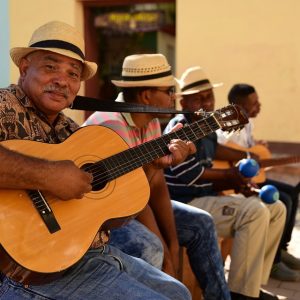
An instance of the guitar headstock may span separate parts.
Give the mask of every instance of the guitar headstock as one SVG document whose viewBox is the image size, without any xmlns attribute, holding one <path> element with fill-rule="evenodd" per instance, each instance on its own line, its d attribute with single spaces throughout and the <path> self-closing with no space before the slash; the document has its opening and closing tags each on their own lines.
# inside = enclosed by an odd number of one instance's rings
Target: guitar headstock
<svg viewBox="0 0 300 300">
<path fill-rule="evenodd" d="M 225 107 L 224 107 L 213 112 L 213 116 L 214 115 L 221 126 L 222 131 L 230 131 L 228 132 L 239 130 L 243 128 L 245 124 L 249 123 L 248 117 L 245 111 L 240 106 L 236 105 L 229 105 Z"/>
</svg>

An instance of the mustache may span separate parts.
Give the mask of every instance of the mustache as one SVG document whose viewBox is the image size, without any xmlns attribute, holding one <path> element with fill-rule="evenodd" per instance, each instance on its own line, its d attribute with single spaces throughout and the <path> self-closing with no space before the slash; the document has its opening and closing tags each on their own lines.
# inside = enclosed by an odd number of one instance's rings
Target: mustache
<svg viewBox="0 0 300 300">
<path fill-rule="evenodd" d="M 69 95 L 69 90 L 67 88 L 61 87 L 56 86 L 51 84 L 51 85 L 46 86 L 43 91 L 46 92 L 56 92 L 62 94 L 66 99 Z"/>
</svg>

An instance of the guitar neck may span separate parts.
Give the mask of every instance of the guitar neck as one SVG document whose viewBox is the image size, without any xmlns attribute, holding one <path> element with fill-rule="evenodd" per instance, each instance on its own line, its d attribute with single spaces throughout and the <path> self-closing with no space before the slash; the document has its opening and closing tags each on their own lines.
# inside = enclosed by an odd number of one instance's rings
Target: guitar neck
<svg viewBox="0 0 300 300">
<path fill-rule="evenodd" d="M 296 163 L 300 162 L 300 156 L 292 156 L 290 157 L 280 157 L 276 158 L 264 159 L 260 160 L 259 163 L 260 167 L 263 168 L 275 166 L 289 164 Z"/>
<path fill-rule="evenodd" d="M 106 170 L 108 178 L 106 177 L 107 180 L 111 180 L 128 173 L 138 168 L 170 153 L 168 147 L 171 140 L 176 139 L 195 141 L 215 131 L 221 127 L 214 115 L 211 116 L 186 126 L 176 131 L 163 135 L 160 137 L 152 140 L 109 157 L 96 163 L 100 166 L 101 171 Z"/>
</svg>

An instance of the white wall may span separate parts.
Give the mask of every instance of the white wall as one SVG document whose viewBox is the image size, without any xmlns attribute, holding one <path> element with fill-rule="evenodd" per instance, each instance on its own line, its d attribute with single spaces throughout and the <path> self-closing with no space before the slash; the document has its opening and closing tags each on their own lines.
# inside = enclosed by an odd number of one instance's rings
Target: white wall
<svg viewBox="0 0 300 300">
<path fill-rule="evenodd" d="M 192 0 L 177 0 L 177 37 L 176 41 L 177 69 L 177 76 L 188 66 L 198 65 L 202 66 L 208 75 L 211 81 L 224 82 L 224 86 L 215 90 L 217 107 L 227 105 L 227 94 L 233 83 L 245 82 L 255 86 L 262 103 L 262 110 L 256 121 L 255 137 L 275 141 L 300 142 L 300 123 L 299 119 L 300 103 L 300 40 L 299 36 L 300 20 L 300 0 L 288 0 L 284 1 L 276 0 L 253 0 L 249 1 L 231 0 L 206 1 Z"/>
</svg>

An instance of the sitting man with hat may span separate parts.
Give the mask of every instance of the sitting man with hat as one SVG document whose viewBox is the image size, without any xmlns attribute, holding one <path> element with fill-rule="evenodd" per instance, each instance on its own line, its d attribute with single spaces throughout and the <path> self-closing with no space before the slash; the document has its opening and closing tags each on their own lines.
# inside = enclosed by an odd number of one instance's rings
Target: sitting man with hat
<svg viewBox="0 0 300 300">
<path fill-rule="evenodd" d="M 164 246 L 164 253 L 163 270 L 176 277 L 179 265 L 179 245 L 187 248 L 190 264 L 203 292 L 204 298 L 214 300 L 231 299 L 225 279 L 221 256 L 219 250 L 212 218 L 207 212 L 175 201 L 171 201 L 165 181 L 162 166 L 156 163 L 143 166 L 150 185 L 150 199 L 149 204 L 138 219 L 160 238 Z M 170 65 L 165 57 L 161 54 L 141 54 L 124 57 L 121 80 L 112 80 L 113 84 L 122 88 L 122 92 L 118 95 L 117 101 L 149 105 L 164 109 L 173 108 L 175 104 L 175 79 L 172 74 Z M 94 112 L 83 125 L 99 124 L 112 129 L 116 132 L 132 147 L 148 142 L 161 136 L 161 128 L 158 118 L 171 116 L 155 113 L 116 113 Z M 144 245 L 137 242 L 138 235 L 143 235 L 142 229 L 136 233 L 134 224 L 139 221 L 133 220 L 126 226 L 112 231 L 111 242 L 126 253 L 147 259 L 143 253 Z M 157 148 L 146 154 L 155 156 L 159 151 L 159 142 Z M 125 231 L 128 238 L 125 244 L 123 238 Z"/>
<path fill-rule="evenodd" d="M 265 204 L 256 196 L 246 197 L 240 194 L 236 195 L 218 196 L 219 191 L 233 189 L 240 192 L 249 184 L 248 180 L 240 175 L 236 167 L 225 169 L 212 169 L 214 159 L 236 162 L 248 156 L 246 152 L 232 149 L 217 143 L 216 133 L 211 134 L 196 142 L 197 152 L 183 163 L 165 170 L 165 176 L 172 199 L 180 202 L 187 203 L 194 207 L 200 208 L 210 213 L 213 217 L 219 237 L 234 237 L 233 245 L 231 253 L 231 261 L 228 279 L 228 283 L 231 294 L 232 300 L 269 299 L 279 299 L 275 296 L 261 290 L 261 285 L 267 283 L 275 254 L 282 234 L 285 220 L 285 208 L 281 201 L 277 201 L 273 204 Z M 184 110 L 196 111 L 202 109 L 209 112 L 214 110 L 215 102 L 213 88 L 220 85 L 211 84 L 200 66 L 188 68 L 182 75 L 180 81 L 182 98 L 180 104 Z M 202 117 L 197 114 L 191 115 L 178 115 L 171 120 L 165 129 L 165 133 L 170 132 L 171 128 L 179 123 L 186 124 L 194 121 Z"/>
<path fill-rule="evenodd" d="M 45 152 L 45 160 L 17 153 L 17 143 L 13 151 L 0 146 L 1 167 L 0 172 L 0 188 L 5 189 L 20 189 L 33 190 L 28 193 L 28 199 L 20 199 L 24 193 L 16 191 L 19 198 L 14 201 L 1 193 L 1 232 L 2 232 L 0 257 L 0 299 L 156 299 L 190 299 L 190 294 L 186 287 L 178 281 L 141 260 L 127 255 L 107 243 L 107 237 L 104 231 L 99 231 L 93 243 L 84 241 L 88 248 L 70 268 L 64 268 L 65 260 L 60 263 L 61 268 L 52 273 L 41 272 L 38 263 L 42 264 L 43 270 L 50 268 L 54 261 L 51 255 L 55 256 L 72 254 L 77 255 L 84 251 L 74 242 L 86 234 L 80 234 L 80 227 L 85 226 L 82 218 L 80 224 L 70 224 L 79 230 L 69 237 L 66 248 L 62 248 L 60 253 L 50 253 L 45 257 L 31 254 L 27 247 L 30 241 L 40 249 L 48 249 L 61 242 L 59 237 L 64 228 L 59 214 L 51 210 L 51 206 L 58 203 L 77 204 L 88 199 L 83 195 L 92 191 L 93 175 L 78 168 L 71 160 L 49 161 Z M 32 143 L 37 147 L 50 147 L 44 143 L 53 144 L 64 142 L 79 126 L 61 111 L 70 106 L 79 90 L 82 81 L 87 80 L 96 73 L 97 65 L 86 60 L 84 54 L 84 42 L 80 33 L 71 26 L 62 22 L 52 21 L 38 28 L 33 34 L 28 47 L 11 48 L 11 58 L 19 69 L 20 75 L 17 85 L 13 84 L 6 88 L 0 89 L 1 116 L 0 121 L 0 136 L 5 145 L 13 145 L 11 139 L 35 141 L 43 143 Z M 179 148 L 175 140 L 169 148 L 171 154 L 164 159 L 175 164 L 182 161 L 192 148 L 181 141 Z M 31 216 L 21 224 L 18 216 L 22 216 L 23 212 L 18 205 L 32 198 L 32 217 L 39 216 L 36 231 Z M 39 230 L 51 241 L 45 244 L 41 240 L 36 241 Z M 10 249 L 14 255 L 24 254 L 23 265 L 14 256 L 10 257 Z M 51 198 L 49 193 L 57 199 L 46 206 L 47 199 Z M 19 235 L 19 239 L 11 239 L 13 231 Z M 23 266 L 31 261 L 32 270 Z M 65 209 L 65 213 L 68 217 L 72 210 Z M 13 225 L 7 219 L 17 219 Z M 77 219 L 85 212 L 80 212 Z M 28 242 L 25 247 L 25 236 Z M 89 214 L 85 220 L 91 219 Z M 42 193 L 49 197 L 42 197 Z"/>
</svg>

